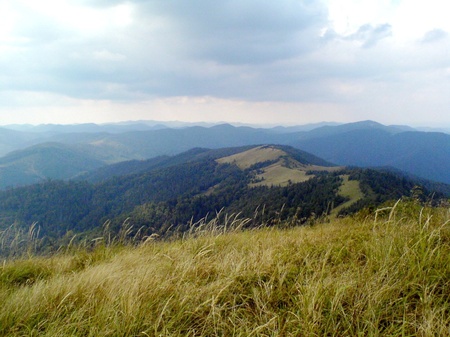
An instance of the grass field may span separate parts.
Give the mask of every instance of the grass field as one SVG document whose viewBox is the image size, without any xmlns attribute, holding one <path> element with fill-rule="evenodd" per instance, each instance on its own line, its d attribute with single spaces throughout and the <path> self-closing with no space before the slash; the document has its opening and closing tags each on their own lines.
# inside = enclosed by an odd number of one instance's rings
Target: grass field
<svg viewBox="0 0 450 337">
<path fill-rule="evenodd" d="M 450 335 L 450 209 L 427 209 L 410 202 L 386 208 L 366 217 L 360 216 L 337 219 L 310 227 L 299 227 L 288 229 L 263 228 L 245 231 L 211 227 L 171 242 L 150 241 L 136 246 L 99 246 L 91 250 L 73 247 L 48 257 L 27 256 L 16 261 L 4 261 L 0 267 L 0 336 L 446 336 Z M 240 222 L 235 219 L 233 228 Z"/>
<path fill-rule="evenodd" d="M 306 170 L 285 167 L 281 161 L 280 161 L 263 169 L 263 173 L 256 175 L 256 178 L 262 180 L 258 182 L 250 184 L 251 187 L 264 185 L 267 186 L 285 186 L 291 183 L 298 183 L 306 181 L 315 176 L 311 175 L 307 175 Z"/>
<path fill-rule="evenodd" d="M 255 176 L 258 181 L 250 184 L 251 187 L 262 186 L 285 186 L 291 183 L 298 183 L 306 181 L 315 176 L 311 174 L 307 174 L 308 171 L 330 171 L 339 170 L 341 167 L 325 167 L 314 165 L 308 165 L 302 164 L 292 158 L 285 152 L 273 146 L 261 146 L 236 154 L 218 159 L 217 162 L 222 164 L 225 163 L 234 164 L 242 169 L 246 169 L 255 164 L 273 160 L 273 163 L 261 169 Z"/>
<path fill-rule="evenodd" d="M 345 197 L 349 198 L 349 200 L 335 208 L 331 211 L 330 216 L 336 216 L 341 209 L 348 207 L 357 201 L 363 198 L 364 195 L 359 186 L 359 181 L 353 180 L 349 180 L 349 175 L 342 175 L 343 182 L 339 190 L 339 194 Z"/>
<path fill-rule="evenodd" d="M 225 163 L 236 164 L 239 168 L 244 169 L 248 168 L 253 165 L 265 161 L 278 160 L 280 157 L 288 155 L 285 152 L 275 147 L 269 146 L 260 146 L 249 150 L 245 151 L 229 156 L 218 159 L 217 162 L 221 163 L 221 164 Z"/>
</svg>

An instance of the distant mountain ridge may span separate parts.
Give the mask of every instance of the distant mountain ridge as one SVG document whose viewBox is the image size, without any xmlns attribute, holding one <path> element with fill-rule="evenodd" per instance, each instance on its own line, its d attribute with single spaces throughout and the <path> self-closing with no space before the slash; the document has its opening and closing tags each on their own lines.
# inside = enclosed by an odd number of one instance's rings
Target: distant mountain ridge
<svg viewBox="0 0 450 337">
<path fill-rule="evenodd" d="M 430 133 L 411 131 L 394 133 L 384 129 L 372 128 L 356 129 L 341 133 L 326 134 L 311 138 L 300 139 L 291 143 L 292 146 L 303 149 L 329 161 L 344 165 L 367 167 L 391 166 L 423 178 L 446 183 L 450 183 L 450 135 L 442 133 Z"/>
<path fill-rule="evenodd" d="M 308 152 L 335 164 L 368 167 L 389 166 L 423 178 L 450 184 L 450 135 L 445 133 L 413 131 L 407 126 L 386 126 L 373 121 L 363 121 L 354 123 L 335 125 L 318 125 L 310 130 L 311 126 L 287 128 L 279 127 L 267 129 L 244 126 L 237 127 L 229 124 L 214 125 L 209 127 L 199 126 L 192 126 L 175 129 L 155 124 L 147 126 L 142 122 L 111 125 L 102 125 L 88 124 L 67 126 L 49 125 L 36 127 L 40 132 L 25 131 L 33 127 L 23 127 L 22 131 L 0 128 L 0 150 L 4 155 L 0 162 L 0 188 L 23 185 L 37 182 L 47 179 L 69 179 L 101 166 L 132 160 L 145 160 L 162 156 L 173 156 L 195 148 L 219 148 L 269 144 L 288 145 Z M 55 150 L 55 143 L 60 144 L 57 155 L 58 161 L 53 160 L 51 153 Z M 76 154 L 77 163 L 73 163 L 74 154 Z M 50 151 L 43 151 L 43 147 L 49 147 Z M 5 155 L 14 151 L 14 155 Z M 35 154 L 30 153 L 38 149 Z"/>
<path fill-rule="evenodd" d="M 32 184 L 49 179 L 67 179 L 74 178 L 82 172 L 92 170 L 103 166 L 104 162 L 85 152 L 87 151 L 77 149 L 75 146 L 69 146 L 58 143 L 45 143 L 30 147 L 24 150 L 12 152 L 0 159 L 0 187 L 11 187 L 23 185 Z"/>
</svg>

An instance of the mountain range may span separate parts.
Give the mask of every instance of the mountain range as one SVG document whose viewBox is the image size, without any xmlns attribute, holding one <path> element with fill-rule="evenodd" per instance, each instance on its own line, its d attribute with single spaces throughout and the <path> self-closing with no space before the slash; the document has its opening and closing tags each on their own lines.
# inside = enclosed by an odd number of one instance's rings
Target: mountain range
<svg viewBox="0 0 450 337">
<path fill-rule="evenodd" d="M 288 145 L 311 153 L 337 165 L 368 167 L 382 167 L 396 169 L 421 178 L 450 184 L 450 135 L 445 133 L 417 131 L 407 126 L 387 126 L 371 121 L 365 121 L 348 124 L 320 124 L 312 126 L 261 128 L 242 126 L 238 127 L 227 124 L 208 126 L 191 126 L 175 128 L 156 123 L 148 124 L 141 122 L 122 124 L 100 125 L 91 124 L 71 125 L 16 126 L 0 129 L 0 176 L 0 189 L 40 182 L 46 179 L 73 179 L 94 169 L 130 160 L 140 161 L 161 156 L 172 156 L 197 147 L 206 147 L 212 149 L 250 145 L 273 144 Z"/>
</svg>

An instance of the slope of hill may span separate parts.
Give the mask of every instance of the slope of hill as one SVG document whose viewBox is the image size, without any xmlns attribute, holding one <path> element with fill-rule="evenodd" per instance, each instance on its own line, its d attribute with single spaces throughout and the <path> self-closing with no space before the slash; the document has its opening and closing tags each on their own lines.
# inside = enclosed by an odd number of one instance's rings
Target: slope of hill
<svg viewBox="0 0 450 337">
<path fill-rule="evenodd" d="M 11 130 L 6 128 L 0 128 L 0 156 L 5 155 L 10 152 L 27 146 L 27 144 L 32 143 L 38 139 L 39 139 L 39 136 L 32 133 L 15 130 Z"/>
<path fill-rule="evenodd" d="M 352 213 L 364 207 L 373 207 L 388 200 L 396 200 L 410 193 L 415 187 L 415 182 L 391 173 L 364 169 L 350 169 L 334 167 L 314 156 L 285 146 L 260 146 L 253 148 L 230 148 L 214 150 L 196 149 L 181 155 L 144 162 L 142 166 L 133 161 L 127 166 L 135 169 L 137 173 L 106 177 L 117 170 L 100 174 L 96 184 L 83 181 L 47 181 L 43 183 L 0 192 L 0 230 L 4 230 L 13 223 L 23 229 L 34 223 L 38 222 L 41 234 L 54 239 L 54 246 L 68 233 L 83 233 L 94 237 L 102 233 L 102 225 L 106 223 L 112 231 L 118 232 L 124 223 L 131 224 L 147 235 L 156 233 L 160 235 L 186 231 L 191 221 L 196 221 L 210 214 L 222 211 L 229 214 L 239 213 L 254 220 L 248 226 L 253 226 L 258 223 L 273 224 L 286 221 L 300 225 L 324 216 Z M 271 175 L 275 167 L 283 172 L 283 181 L 274 179 Z M 421 198 L 425 198 L 431 193 L 424 188 Z M 437 202 L 441 196 L 437 192 L 433 202 Z M 329 166 L 318 166 L 318 162 Z M 305 157 L 315 159 L 309 162 Z"/>
<path fill-rule="evenodd" d="M 366 167 L 385 166 L 391 166 L 423 178 L 450 184 L 450 135 L 442 133 L 408 132 L 393 133 L 382 129 L 358 129 L 347 132 L 297 140 L 290 144 L 296 147 L 301 148 L 322 158 L 340 165 L 349 165 Z"/>
<path fill-rule="evenodd" d="M 242 127 L 236 128 L 229 125 L 221 125 L 209 128 L 197 127 L 182 129 L 160 129 L 148 131 L 140 131 L 126 132 L 114 134 L 110 133 L 94 133 L 90 132 L 46 134 L 40 138 L 43 142 L 39 146 L 33 145 L 40 140 L 33 138 L 28 144 L 32 146 L 14 152 L 11 156 L 7 155 L 1 159 L 4 167 L 14 167 L 14 178 L 11 173 L 0 174 L 0 189 L 9 186 L 25 185 L 45 179 L 71 179 L 75 174 L 91 170 L 99 165 L 94 166 L 90 165 L 92 158 L 103 165 L 132 160 L 143 160 L 156 157 L 180 154 L 193 148 L 204 147 L 206 143 L 209 148 L 220 148 L 234 146 L 240 146 L 265 143 L 269 140 L 279 139 L 281 135 L 270 135 L 270 131 Z M 29 157 L 32 151 L 36 161 L 47 162 L 46 154 L 54 151 L 55 143 L 59 143 L 58 156 L 61 160 L 52 162 L 54 170 L 48 170 L 31 172 L 28 166 L 16 165 L 16 157 Z M 72 166 L 78 170 L 66 170 L 72 164 L 64 159 L 72 157 L 75 151 L 79 164 Z M 22 148 L 27 143 L 21 143 Z"/>
<path fill-rule="evenodd" d="M 24 259 L 3 262 L 0 268 L 0 335 L 12 336 L 240 336 L 447 336 L 449 324 L 450 290 L 448 286 L 450 271 L 450 235 L 448 210 L 423 208 L 420 204 L 400 204 L 381 212 L 358 218 L 335 219 L 329 223 L 286 229 L 264 228 L 248 231 L 239 231 L 250 219 L 229 217 L 198 224 L 199 228 L 181 240 L 163 242 L 139 237 L 129 241 L 118 236 L 115 241 L 106 234 L 93 250 L 72 245 L 47 258 L 31 256 L 34 245 L 40 243 L 31 241 L 28 255 Z"/>
<path fill-rule="evenodd" d="M 24 150 L 12 152 L 4 157 L 0 158 L 0 188 L 13 187 L 13 186 L 31 184 L 40 182 L 50 178 L 55 179 L 65 179 L 74 177 L 84 171 L 95 169 L 105 164 L 93 156 L 89 156 L 83 151 L 57 143 L 47 144 L 37 145 Z"/>
<path fill-rule="evenodd" d="M 243 169 L 253 169 L 255 171 L 255 176 L 250 186 L 254 187 L 259 186 L 285 186 L 292 183 L 297 183 L 306 181 L 314 177 L 309 171 L 336 171 L 342 168 L 336 167 L 332 168 L 330 164 L 309 154 L 297 151 L 297 156 L 288 154 L 285 150 L 290 150 L 286 147 L 265 145 L 257 147 L 229 156 L 220 158 L 216 161 L 222 164 L 225 163 L 234 164 Z"/>
<path fill-rule="evenodd" d="M 172 166 L 183 164 L 190 162 L 209 158 L 210 159 L 216 159 L 220 157 L 230 155 L 252 148 L 254 146 L 246 146 L 248 147 L 226 148 L 213 150 L 205 148 L 195 148 L 179 154 L 171 156 L 159 156 L 145 160 L 137 160 L 125 161 L 105 166 L 85 173 L 76 178 L 79 180 L 86 180 L 93 183 L 99 183 L 114 177 L 127 175 L 138 174 L 143 172 L 166 168 Z"/>
</svg>

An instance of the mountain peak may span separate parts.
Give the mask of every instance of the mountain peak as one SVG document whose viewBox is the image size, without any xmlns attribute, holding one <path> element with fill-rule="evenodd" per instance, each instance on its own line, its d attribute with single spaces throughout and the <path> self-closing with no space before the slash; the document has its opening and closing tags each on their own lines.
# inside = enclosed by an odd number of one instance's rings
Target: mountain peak
<svg viewBox="0 0 450 337">
<path fill-rule="evenodd" d="M 218 163 L 225 164 L 223 163 L 233 164 L 244 170 L 249 170 L 255 173 L 255 179 L 249 186 L 285 186 L 291 183 L 305 182 L 315 176 L 310 171 L 332 171 L 339 170 L 341 167 L 332 167 L 326 162 L 310 154 L 286 146 L 268 145 L 262 145 L 250 149 L 217 159 Z"/>
<path fill-rule="evenodd" d="M 380 123 L 376 122 L 372 120 L 363 120 L 365 121 L 360 121 L 352 123 L 349 123 L 345 125 L 362 126 L 376 128 L 382 128 L 386 127 L 386 126 Z"/>
</svg>

